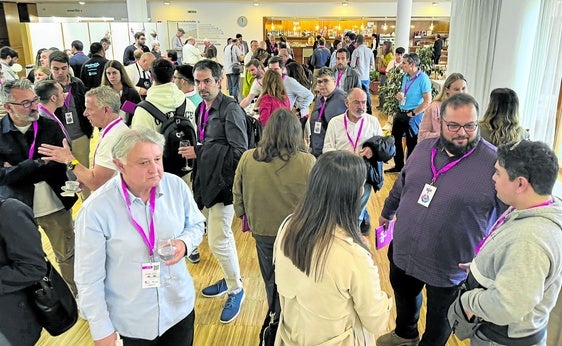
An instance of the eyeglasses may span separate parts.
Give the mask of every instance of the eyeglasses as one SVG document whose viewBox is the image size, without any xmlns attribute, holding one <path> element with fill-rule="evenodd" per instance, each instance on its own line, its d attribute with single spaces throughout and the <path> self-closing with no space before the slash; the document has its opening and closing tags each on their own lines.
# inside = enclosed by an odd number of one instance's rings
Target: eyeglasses
<svg viewBox="0 0 562 346">
<path fill-rule="evenodd" d="M 462 125 L 455 123 L 451 123 L 444 121 L 444 122 L 450 132 L 458 132 L 462 127 L 467 133 L 469 132 L 473 132 L 477 129 L 478 125 L 477 123 L 468 123 L 464 125 Z"/>
<path fill-rule="evenodd" d="M 327 79 L 317 79 L 317 84 L 324 84 L 329 82 L 333 80 L 329 78 L 325 78 Z"/>
<path fill-rule="evenodd" d="M 25 100 L 20 103 L 14 102 L 9 102 L 9 104 L 22 106 L 22 107 L 26 108 L 30 108 L 33 105 L 35 105 L 39 103 L 40 99 L 39 97 L 35 97 L 34 99 L 30 100 Z"/>
</svg>

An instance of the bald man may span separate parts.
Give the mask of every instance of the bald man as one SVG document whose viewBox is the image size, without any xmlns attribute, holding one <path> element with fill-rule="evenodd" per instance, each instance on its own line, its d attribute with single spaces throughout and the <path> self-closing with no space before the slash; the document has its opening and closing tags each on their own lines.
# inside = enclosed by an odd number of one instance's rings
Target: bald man
<svg viewBox="0 0 562 346">
<path fill-rule="evenodd" d="M 138 61 L 133 64 L 129 65 L 125 67 L 128 75 L 135 86 L 137 90 L 143 99 L 146 97 L 147 91 L 150 87 L 152 85 L 150 73 L 150 66 L 155 59 L 155 57 L 152 53 L 148 52 L 149 53 L 143 53 Z"/>
</svg>

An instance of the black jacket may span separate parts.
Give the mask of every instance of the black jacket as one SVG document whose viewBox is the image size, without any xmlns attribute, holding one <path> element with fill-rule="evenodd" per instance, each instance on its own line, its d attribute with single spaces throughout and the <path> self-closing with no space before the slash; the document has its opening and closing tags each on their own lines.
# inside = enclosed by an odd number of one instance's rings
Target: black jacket
<svg viewBox="0 0 562 346">
<path fill-rule="evenodd" d="M 33 217 L 32 210 L 20 201 L 13 199 L 8 199 L 0 202 L 0 258 L 0 305 L 2 309 L 0 316 L 0 333 L 6 338 L 9 343 L 14 345 L 31 346 L 39 339 L 42 328 L 35 316 L 28 302 L 26 288 L 38 281 L 45 275 L 47 269 L 41 242 L 41 237 Z"/>
<path fill-rule="evenodd" d="M 69 76 L 71 80 L 70 84 L 78 118 L 82 132 L 86 134 L 88 138 L 91 138 L 93 131 L 93 127 L 86 117 L 84 116 L 85 104 L 85 88 L 84 84 L 80 79 L 75 77 Z M 64 114 L 66 110 L 64 106 L 55 110 L 55 114 L 60 121 L 64 124 L 66 123 Z M 60 145 L 60 143 L 56 145 Z"/>
<path fill-rule="evenodd" d="M 39 117 L 35 148 L 32 159 L 28 158 L 28 154 L 34 135 L 32 125 L 24 135 L 14 126 L 8 114 L 0 121 L 0 195 L 6 198 L 10 197 L 18 199 L 33 208 L 34 184 L 43 180 L 50 186 L 67 210 L 73 207 L 77 197 L 61 197 L 62 187 L 67 179 L 66 174 L 66 165 L 52 161 L 45 164 L 38 160 L 41 156 L 36 152 L 42 143 L 62 146 L 62 140 L 65 136 L 56 122 L 50 119 Z M 12 167 L 4 167 L 4 163 L 9 163 Z"/>
</svg>

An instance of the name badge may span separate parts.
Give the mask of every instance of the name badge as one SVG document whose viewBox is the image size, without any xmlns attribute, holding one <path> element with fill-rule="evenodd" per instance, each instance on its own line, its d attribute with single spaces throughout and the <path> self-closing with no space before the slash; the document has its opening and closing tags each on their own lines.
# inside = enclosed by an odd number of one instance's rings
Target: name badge
<svg viewBox="0 0 562 346">
<path fill-rule="evenodd" d="M 434 196 L 436 191 L 436 187 L 432 185 L 426 183 L 421 193 L 417 202 L 421 205 L 425 207 L 427 207 L 430 205 L 431 201 Z"/>
<path fill-rule="evenodd" d="M 150 263 L 144 263 L 141 265 L 142 281 L 142 288 L 155 288 L 160 287 L 160 262 L 152 262 Z"/>
<path fill-rule="evenodd" d="M 319 134 L 321 133 L 322 123 L 318 121 L 316 121 L 314 127 L 314 132 L 315 134 Z"/>
<path fill-rule="evenodd" d="M 72 112 L 69 112 L 65 113 L 65 120 L 66 124 L 73 124 L 74 122 L 73 114 Z"/>
</svg>

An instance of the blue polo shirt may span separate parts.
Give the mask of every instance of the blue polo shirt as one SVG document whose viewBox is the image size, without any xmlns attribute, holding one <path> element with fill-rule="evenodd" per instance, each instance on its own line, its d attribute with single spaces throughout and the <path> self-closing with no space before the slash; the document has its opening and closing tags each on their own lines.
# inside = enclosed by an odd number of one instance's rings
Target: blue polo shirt
<svg viewBox="0 0 562 346">
<path fill-rule="evenodd" d="M 423 101 L 423 94 L 428 92 L 431 93 L 432 89 L 431 82 L 427 74 L 420 70 L 414 77 L 411 77 L 407 74 L 404 75 L 402 81 L 402 91 L 405 95 L 406 99 L 405 105 L 401 106 L 401 110 L 412 110 L 418 107 Z M 410 119 L 409 123 L 410 129 L 414 134 L 418 134 L 423 112 Z"/>
</svg>

